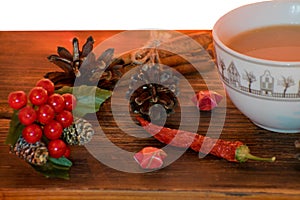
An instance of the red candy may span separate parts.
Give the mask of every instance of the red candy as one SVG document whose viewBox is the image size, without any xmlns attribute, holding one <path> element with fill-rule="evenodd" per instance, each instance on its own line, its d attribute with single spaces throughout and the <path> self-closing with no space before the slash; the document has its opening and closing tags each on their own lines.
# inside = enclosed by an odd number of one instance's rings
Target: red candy
<svg viewBox="0 0 300 200">
<path fill-rule="evenodd" d="M 167 156 L 167 154 L 161 149 L 160 149 L 153 147 L 146 147 L 134 155 L 134 158 L 140 166 L 141 168 L 146 169 L 158 169 L 162 167 L 163 165 L 163 161 Z"/>
<path fill-rule="evenodd" d="M 220 102 L 223 98 L 222 95 L 218 94 L 217 92 L 205 90 L 206 91 L 199 91 L 192 99 L 192 100 L 199 109 L 201 111 L 210 111 L 216 107 Z"/>
</svg>

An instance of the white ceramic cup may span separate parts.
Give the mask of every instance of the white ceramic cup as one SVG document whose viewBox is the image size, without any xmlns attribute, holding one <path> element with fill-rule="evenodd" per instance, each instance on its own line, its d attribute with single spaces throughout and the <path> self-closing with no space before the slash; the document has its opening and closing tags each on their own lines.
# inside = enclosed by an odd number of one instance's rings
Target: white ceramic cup
<svg viewBox="0 0 300 200">
<path fill-rule="evenodd" d="M 248 56 L 237 52 L 229 48 L 225 45 L 228 40 L 240 33 L 249 30 L 266 26 L 281 25 L 300 25 L 300 1 L 279 0 L 281 1 L 270 1 L 255 3 L 240 7 L 226 14 L 217 21 L 213 29 L 213 37 L 218 65 L 218 70 L 225 89 L 229 97 L 238 109 L 254 123 L 258 126 L 274 132 L 293 133 L 300 132 L 300 57 L 298 62 L 284 62 L 260 59 Z"/>
</svg>

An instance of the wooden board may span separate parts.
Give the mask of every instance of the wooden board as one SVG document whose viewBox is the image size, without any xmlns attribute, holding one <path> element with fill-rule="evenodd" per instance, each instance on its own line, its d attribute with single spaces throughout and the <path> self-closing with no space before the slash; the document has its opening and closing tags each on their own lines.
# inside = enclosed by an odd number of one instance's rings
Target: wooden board
<svg viewBox="0 0 300 200">
<path fill-rule="evenodd" d="M 98 161 L 83 147 L 72 147 L 72 153 L 71 158 L 74 164 L 70 173 L 71 180 L 47 179 L 36 172 L 28 165 L 14 155 L 8 153 L 10 149 L 4 143 L 8 130 L 12 111 L 7 104 L 7 97 L 10 91 L 23 90 L 27 92 L 46 72 L 58 70 L 56 66 L 48 62 L 47 56 L 55 53 L 57 46 L 64 46 L 71 50 L 71 40 L 75 35 L 80 41 L 84 41 L 91 34 L 96 40 L 96 45 L 107 38 L 120 32 L 118 31 L 66 31 L 64 32 L 0 32 L 0 144 L 0 199 L 35 199 L 39 197 L 49 199 L 172 199 L 180 199 L 184 198 L 193 199 L 205 198 L 226 199 L 300 199 L 300 183 L 299 179 L 300 163 L 295 157 L 298 152 L 294 145 L 294 141 L 300 138 L 300 134 L 282 134 L 269 132 L 255 126 L 243 115 L 239 112 L 228 98 L 225 106 L 217 108 L 215 112 L 226 112 L 226 119 L 220 138 L 232 140 L 239 140 L 247 144 L 255 155 L 268 157 L 277 156 L 277 161 L 273 163 L 256 162 L 252 161 L 245 163 L 231 163 L 210 155 L 200 160 L 198 154 L 188 149 L 180 158 L 170 165 L 160 170 L 148 173 L 126 173 L 111 168 Z M 110 107 L 111 103 L 107 101 L 101 108 L 97 115 L 103 131 L 114 144 L 128 151 L 137 151 L 146 146 L 152 146 L 163 147 L 161 143 L 152 138 L 136 138 L 125 134 L 118 127 L 114 120 Z M 222 92 L 217 75 L 215 70 L 200 75 L 211 80 L 210 88 Z M 195 90 L 206 88 L 205 82 L 196 74 L 189 74 L 187 78 Z M 202 113 L 198 133 L 205 134 L 210 122 L 211 113 Z M 167 125 L 171 127 L 177 127 L 180 122 L 180 113 L 175 113 L 171 118 Z M 140 127 L 129 127 L 134 132 L 143 132 Z M 181 31 L 187 34 L 194 33 L 198 31 Z M 212 128 L 217 128 L 218 124 L 212 124 Z M 126 124 L 126 120 L 120 122 Z"/>
</svg>

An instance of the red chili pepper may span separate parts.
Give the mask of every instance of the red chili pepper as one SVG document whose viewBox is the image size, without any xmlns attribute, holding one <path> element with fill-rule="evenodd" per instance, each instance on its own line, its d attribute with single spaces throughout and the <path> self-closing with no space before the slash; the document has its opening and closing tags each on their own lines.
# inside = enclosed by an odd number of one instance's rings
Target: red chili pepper
<svg viewBox="0 0 300 200">
<path fill-rule="evenodd" d="M 215 139 L 190 132 L 162 127 L 151 123 L 140 117 L 137 117 L 137 119 L 145 130 L 153 136 L 158 140 L 163 143 L 178 147 L 190 148 L 197 152 L 201 149 L 201 153 L 209 153 L 216 156 L 227 160 L 233 162 L 244 162 L 250 159 L 260 161 L 267 161 L 271 162 L 275 161 L 275 157 L 269 158 L 262 158 L 255 156 L 251 155 L 249 148 L 240 141 L 228 141 L 220 139 Z M 211 148 L 212 144 L 214 146 Z"/>
</svg>

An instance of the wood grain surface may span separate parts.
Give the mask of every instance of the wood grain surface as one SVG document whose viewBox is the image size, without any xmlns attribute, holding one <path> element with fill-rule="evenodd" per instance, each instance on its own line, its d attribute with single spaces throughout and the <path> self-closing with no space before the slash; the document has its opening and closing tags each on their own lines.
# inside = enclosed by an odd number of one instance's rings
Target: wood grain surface
<svg viewBox="0 0 300 200">
<path fill-rule="evenodd" d="M 96 39 L 95 46 L 106 39 L 120 32 L 118 31 L 64 31 L 60 32 L 50 31 L 48 32 L 0 32 L 0 145 L 0 199 L 185 199 L 300 199 L 300 162 L 294 157 L 298 152 L 294 145 L 294 141 L 300 138 L 300 134 L 282 134 L 266 131 L 254 125 L 243 115 L 239 112 L 228 98 L 221 106 L 213 111 L 217 113 L 225 113 L 226 118 L 220 138 L 231 140 L 239 140 L 247 144 L 253 154 L 265 157 L 277 156 L 276 162 L 272 163 L 250 161 L 246 163 L 231 163 L 219 158 L 209 155 L 201 159 L 192 150 L 188 150 L 177 160 L 163 169 L 147 173 L 132 173 L 122 172 L 105 165 L 98 161 L 83 147 L 72 147 L 71 159 L 73 163 L 70 174 L 70 180 L 48 179 L 39 174 L 23 161 L 9 153 L 9 147 L 3 143 L 7 135 L 12 111 L 7 104 L 7 97 L 10 91 L 23 90 L 27 93 L 46 72 L 60 70 L 46 59 L 48 55 L 56 53 L 57 46 L 63 46 L 71 50 L 71 39 L 76 36 L 81 42 L 91 35 Z M 111 101 L 106 101 L 97 114 L 98 120 L 104 133 L 117 146 L 128 151 L 135 152 L 146 146 L 164 147 L 165 146 L 151 137 L 143 138 L 134 137 L 127 134 L 119 128 L 114 119 L 111 109 Z M 195 91 L 208 88 L 224 93 L 214 68 L 200 74 L 194 73 L 185 76 Z M 205 134 L 209 127 L 216 130 L 223 124 L 211 123 L 212 112 L 201 112 L 198 133 Z M 167 122 L 166 126 L 177 128 L 180 121 L 180 112 L 176 112 Z M 128 125 L 127 129 L 133 133 L 146 134 L 140 127 Z M 181 31 L 187 34 L 194 34 L 204 31 Z M 128 124 L 128 118 L 119 121 L 124 125 Z M 191 121 L 187 123 L 186 127 L 195 123 Z M 205 80 L 209 80 L 210 85 L 206 85 Z"/>
</svg>

